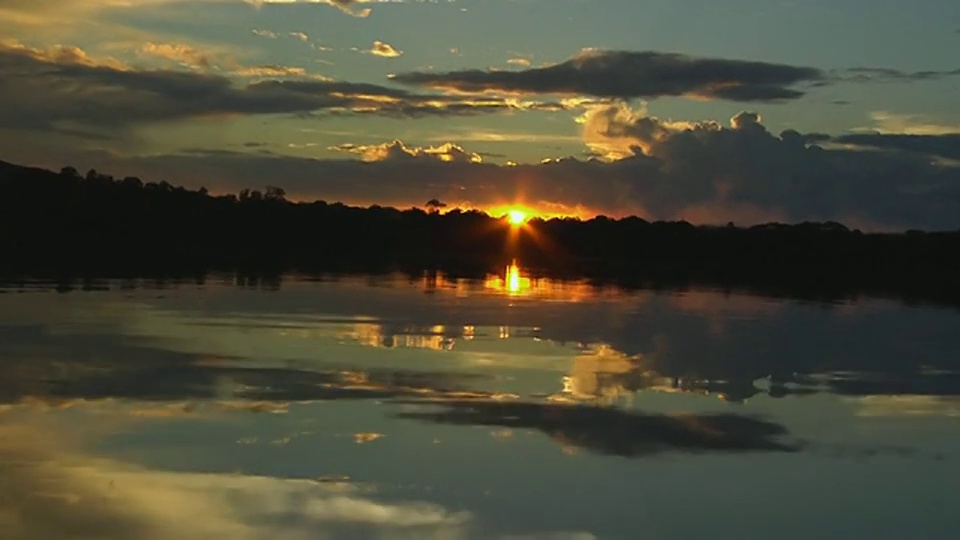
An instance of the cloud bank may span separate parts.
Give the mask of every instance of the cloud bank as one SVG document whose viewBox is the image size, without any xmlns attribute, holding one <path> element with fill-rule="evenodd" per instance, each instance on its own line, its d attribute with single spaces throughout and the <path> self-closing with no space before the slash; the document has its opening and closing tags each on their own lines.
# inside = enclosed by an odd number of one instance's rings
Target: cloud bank
<svg viewBox="0 0 960 540">
<path fill-rule="evenodd" d="M 236 71 L 235 75 L 268 78 L 250 83 L 237 83 L 225 75 L 192 70 L 140 69 L 109 59 L 94 59 L 76 47 L 29 48 L 13 42 L 0 45 L 0 127 L 49 128 L 60 122 L 74 122 L 88 126 L 117 127 L 143 123 L 234 115 L 297 114 L 322 112 L 342 114 L 376 114 L 389 116 L 464 115 L 528 108 L 548 108 L 560 105 L 496 98 L 477 99 L 417 93 L 374 84 L 312 79 L 278 80 L 269 77 L 307 75 L 303 69 L 280 66 L 247 67 Z M 201 65 L 207 60 L 190 48 L 154 45 L 144 48 L 146 54 Z"/>
<path fill-rule="evenodd" d="M 872 150 L 837 143 L 828 137 L 808 136 L 789 129 L 779 134 L 769 133 L 758 113 L 746 112 L 734 116 L 727 127 L 713 121 L 680 123 L 661 120 L 623 104 L 599 105 L 587 113 L 582 125 L 584 141 L 596 152 L 612 159 L 558 159 L 536 164 L 502 165 L 484 162 L 481 155 L 452 143 L 422 148 L 398 141 L 375 145 L 344 143 L 335 149 L 360 156 L 362 160 L 322 159 L 220 152 L 117 158 L 110 167 L 146 175 L 152 170 L 165 170 L 169 181 L 196 185 L 196 178 L 203 178 L 208 187 L 223 190 L 263 186 L 279 176 L 291 197 L 366 204 L 420 205 L 435 197 L 453 206 L 488 208 L 520 203 L 546 213 L 625 216 L 721 224 L 731 220 L 741 225 L 774 221 L 836 220 L 867 229 L 925 228 L 930 229 L 957 229 L 960 222 L 960 168 L 930 158 L 938 147 L 915 143 L 891 149 L 871 138 Z"/>
</svg>

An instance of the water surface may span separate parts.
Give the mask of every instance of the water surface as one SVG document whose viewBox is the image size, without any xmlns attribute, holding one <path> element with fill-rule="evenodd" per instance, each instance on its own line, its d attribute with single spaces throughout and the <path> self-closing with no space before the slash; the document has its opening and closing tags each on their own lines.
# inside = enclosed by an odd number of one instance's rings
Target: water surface
<svg viewBox="0 0 960 540">
<path fill-rule="evenodd" d="M 12 540 L 74 538 L 172 540 L 362 538 L 824 538 L 956 538 L 960 533 L 955 480 L 960 477 L 960 312 L 870 298 L 828 305 L 701 290 L 654 293 L 532 278 L 514 265 L 484 280 L 453 279 L 440 274 L 310 278 L 291 276 L 273 284 L 214 277 L 198 284 L 107 280 L 69 290 L 47 282 L 8 283 L 0 292 L 0 528 Z"/>
</svg>

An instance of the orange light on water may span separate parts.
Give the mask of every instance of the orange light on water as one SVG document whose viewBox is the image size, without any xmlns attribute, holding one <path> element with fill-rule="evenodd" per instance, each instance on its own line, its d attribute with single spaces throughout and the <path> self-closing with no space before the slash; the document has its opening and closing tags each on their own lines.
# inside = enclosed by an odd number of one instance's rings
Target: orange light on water
<svg viewBox="0 0 960 540">
<path fill-rule="evenodd" d="M 521 276 L 519 267 L 515 262 L 506 268 L 506 287 L 507 291 L 513 294 L 517 294 L 528 288 L 529 288 L 529 279 L 524 280 Z"/>
<path fill-rule="evenodd" d="M 531 290 L 533 282 L 529 277 L 525 277 L 521 274 L 521 270 L 517 263 L 515 261 L 506 267 L 503 275 L 491 277 L 484 283 L 485 288 L 514 296 L 527 294 Z"/>
<path fill-rule="evenodd" d="M 578 302 L 597 295 L 597 290 L 587 281 L 564 281 L 538 277 L 531 277 L 529 271 L 520 266 L 519 262 L 515 260 L 498 275 L 488 275 L 483 284 L 483 290 L 511 297 L 535 297 L 545 300 L 567 302 Z"/>
</svg>

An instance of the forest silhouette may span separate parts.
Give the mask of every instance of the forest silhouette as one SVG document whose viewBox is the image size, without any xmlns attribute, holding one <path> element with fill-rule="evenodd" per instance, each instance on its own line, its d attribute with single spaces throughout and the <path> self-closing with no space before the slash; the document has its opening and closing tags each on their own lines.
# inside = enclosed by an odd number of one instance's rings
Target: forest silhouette
<svg viewBox="0 0 960 540">
<path fill-rule="evenodd" d="M 0 275 L 23 277 L 93 277 L 200 276 L 210 272 L 234 272 L 250 275 L 280 275 L 287 272 L 314 273 L 405 271 L 414 274 L 440 270 L 465 277 L 481 276 L 517 258 L 538 275 L 561 278 L 589 278 L 600 284 L 653 288 L 701 286 L 748 290 L 781 296 L 832 299 L 863 294 L 960 305 L 960 231 L 942 232 L 865 233 L 834 222 L 740 226 L 695 226 L 686 222 L 649 222 L 639 218 L 532 219 L 519 228 L 506 219 L 475 211 L 448 210 L 440 200 L 426 201 L 424 209 L 362 208 L 321 201 L 291 203 L 279 186 L 222 195 L 127 177 L 115 178 L 92 171 L 82 175 L 71 166 L 57 172 L 0 162 Z"/>
</svg>

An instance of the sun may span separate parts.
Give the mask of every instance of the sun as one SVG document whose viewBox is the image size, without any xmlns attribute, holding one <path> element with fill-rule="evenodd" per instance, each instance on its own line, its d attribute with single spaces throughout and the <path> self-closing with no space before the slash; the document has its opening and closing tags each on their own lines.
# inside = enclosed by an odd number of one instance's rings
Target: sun
<svg viewBox="0 0 960 540">
<path fill-rule="evenodd" d="M 507 215 L 509 222 L 514 226 L 518 226 L 522 225 L 526 222 L 527 218 L 527 213 L 521 210 L 514 209 L 509 211 Z"/>
</svg>

